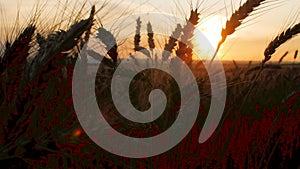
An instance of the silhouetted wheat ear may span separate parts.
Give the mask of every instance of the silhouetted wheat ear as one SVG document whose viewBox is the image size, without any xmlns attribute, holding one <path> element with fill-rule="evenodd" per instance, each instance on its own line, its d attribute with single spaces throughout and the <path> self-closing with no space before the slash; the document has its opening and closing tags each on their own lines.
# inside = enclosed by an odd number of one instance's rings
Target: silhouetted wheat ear
<svg viewBox="0 0 300 169">
<path fill-rule="evenodd" d="M 110 58 L 111 58 L 115 65 L 117 62 L 118 57 L 118 53 L 117 51 L 118 47 L 117 44 L 116 39 L 112 33 L 108 31 L 104 28 L 99 28 L 97 34 L 96 33 L 96 38 L 100 39 L 104 44 L 107 47 L 105 47 L 108 52 L 107 53 Z"/>
<path fill-rule="evenodd" d="M 287 52 L 289 51 L 285 52 L 279 60 L 278 63 L 281 63 L 285 57 L 286 57 L 289 52 Z"/>
<path fill-rule="evenodd" d="M 134 39 L 134 49 L 135 51 L 139 51 L 141 38 L 140 34 L 141 28 L 141 23 L 142 23 L 140 19 L 140 16 L 136 21 L 136 25 L 137 23 L 136 28 L 136 33 Z"/>
<path fill-rule="evenodd" d="M 234 65 L 236 70 L 240 69 L 239 68 L 239 67 L 235 60 L 232 61 Z"/>
<path fill-rule="evenodd" d="M 287 41 L 291 39 L 295 36 L 300 33 L 300 23 L 299 23 L 294 26 L 289 28 L 285 31 L 284 31 L 279 35 L 272 40 L 267 47 L 264 52 L 265 59 L 264 57 L 263 63 L 265 63 L 270 60 L 272 55 L 277 51 L 275 50 Z"/>
<path fill-rule="evenodd" d="M 251 67 L 252 63 L 252 61 L 249 61 L 248 64 L 247 68 L 249 69 Z"/>
<path fill-rule="evenodd" d="M 247 0 L 242 6 L 232 14 L 229 20 L 227 20 L 225 28 L 222 29 L 221 34 L 222 38 L 219 42 L 217 48 L 213 57 L 210 63 L 211 64 L 215 58 L 220 48 L 227 38 L 227 36 L 228 36 L 234 33 L 238 27 L 242 24 L 242 21 L 246 18 L 254 11 L 255 11 L 255 8 L 259 6 L 263 2 L 267 0 Z"/>
<path fill-rule="evenodd" d="M 165 46 L 164 50 L 171 52 L 172 52 L 172 51 L 174 48 L 176 44 L 176 42 L 180 36 L 181 34 L 182 28 L 183 27 L 179 24 L 178 23 L 176 28 L 169 39 L 168 43 L 165 44 Z"/>
<path fill-rule="evenodd" d="M 148 37 L 148 41 L 149 47 L 150 49 L 154 49 L 155 47 L 154 39 L 154 35 L 151 23 L 149 21 L 147 25 L 147 29 L 148 35 L 147 33 Z"/>
<path fill-rule="evenodd" d="M 82 20 L 73 24 L 67 31 L 60 30 L 48 35 L 44 42 L 40 44 L 40 48 L 38 51 L 37 55 L 35 56 L 28 69 L 28 75 L 30 79 L 31 82 L 35 81 L 39 76 L 42 72 L 41 71 L 45 69 L 45 67 L 55 60 L 58 60 L 63 61 L 65 55 L 63 53 L 72 49 L 78 45 L 79 41 L 83 35 L 86 31 L 90 31 L 90 29 L 93 24 L 94 18 L 93 20 L 94 14 L 94 8 L 93 6 L 91 15 L 88 19 Z"/>
<path fill-rule="evenodd" d="M 198 13 L 197 9 L 195 10 L 191 10 L 191 13 L 186 25 L 185 26 L 182 31 L 181 39 L 179 42 L 179 46 L 177 50 L 176 51 L 176 55 L 183 60 L 188 64 L 192 62 L 192 54 L 193 56 L 192 49 L 193 46 L 191 40 L 193 38 L 193 34 L 196 26 L 199 22 L 199 17 L 200 13 Z"/>
<path fill-rule="evenodd" d="M 90 24 L 89 27 L 87 27 L 84 37 L 81 42 L 80 46 L 82 47 L 80 48 L 83 48 L 85 43 L 87 43 L 90 37 L 91 33 L 91 31 L 93 24 Z M 92 19 L 93 20 L 95 13 L 95 5 L 94 7 L 93 5 L 91 10 L 89 19 Z"/>
<path fill-rule="evenodd" d="M 298 50 L 296 50 L 294 56 L 294 60 L 296 60 L 298 55 Z"/>
<path fill-rule="evenodd" d="M 147 57 L 151 58 L 151 56 L 150 52 L 140 45 L 141 39 L 141 25 L 142 21 L 141 23 L 140 16 L 136 21 L 137 25 L 136 27 L 136 31 L 134 39 L 134 49 L 137 53 L 137 51 L 141 52 L 147 56 Z"/>
<path fill-rule="evenodd" d="M 163 60 L 167 60 L 172 52 L 175 46 L 176 46 L 176 42 L 177 42 L 181 34 L 182 30 L 182 26 L 179 24 L 177 24 L 177 26 L 173 33 L 172 34 L 169 38 L 168 43 L 165 44 L 163 55 Z"/>
</svg>

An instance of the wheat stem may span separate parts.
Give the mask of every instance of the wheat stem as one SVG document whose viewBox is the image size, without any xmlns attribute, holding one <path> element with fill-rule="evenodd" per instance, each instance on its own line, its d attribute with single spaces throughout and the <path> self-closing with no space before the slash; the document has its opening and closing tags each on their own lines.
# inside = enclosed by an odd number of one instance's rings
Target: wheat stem
<svg viewBox="0 0 300 169">
<path fill-rule="evenodd" d="M 296 50 L 294 56 L 294 60 L 296 60 L 298 55 L 298 50 Z"/>
<path fill-rule="evenodd" d="M 279 60 L 278 63 L 282 63 L 283 59 L 286 57 L 289 52 L 287 52 L 289 51 L 285 52 Z"/>
</svg>

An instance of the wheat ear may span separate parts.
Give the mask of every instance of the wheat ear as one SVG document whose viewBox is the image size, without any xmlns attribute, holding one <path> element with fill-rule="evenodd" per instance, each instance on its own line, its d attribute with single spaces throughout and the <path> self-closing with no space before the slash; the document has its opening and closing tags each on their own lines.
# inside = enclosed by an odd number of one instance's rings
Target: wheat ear
<svg viewBox="0 0 300 169">
<path fill-rule="evenodd" d="M 163 59 L 163 60 L 167 60 L 172 52 L 174 48 L 176 45 L 176 43 L 181 34 L 182 30 L 182 26 L 179 24 L 177 24 L 177 26 L 173 33 L 172 34 L 169 38 L 168 43 L 165 44 L 164 50 L 162 55 Z"/>
<path fill-rule="evenodd" d="M 30 47 L 30 43 L 35 30 L 36 29 L 35 26 L 30 25 L 22 32 L 12 45 L 10 45 L 7 41 L 6 45 L 6 49 L 3 57 L 1 58 L 0 56 L 0 74 L 2 74 L 6 68 L 7 68 L 13 64 L 13 62 L 17 62 L 19 63 L 15 63 L 17 67 L 25 62 L 26 58 L 27 58 Z"/>
<path fill-rule="evenodd" d="M 112 60 L 115 65 L 117 63 L 118 55 L 118 51 L 117 53 L 118 48 L 116 39 L 112 33 L 104 28 L 100 27 L 102 28 L 99 28 L 97 34 L 96 33 L 96 38 L 100 39 L 104 44 L 106 47 L 104 48 L 108 51 L 107 53 L 108 55 Z"/>
<path fill-rule="evenodd" d="M 229 20 L 227 20 L 225 28 L 222 29 L 221 34 L 222 38 L 219 42 L 216 50 L 214 54 L 210 63 L 211 65 L 215 58 L 220 48 L 227 38 L 227 36 L 228 36 L 234 33 L 238 27 L 242 24 L 243 20 L 249 16 L 255 9 L 257 7 L 265 1 L 266 0 L 247 0 L 242 6 L 232 14 Z"/>
<path fill-rule="evenodd" d="M 263 64 L 270 60 L 272 55 L 276 52 L 276 49 L 286 42 L 291 39 L 295 36 L 300 33 L 300 23 L 299 23 L 294 26 L 289 28 L 285 31 L 284 31 L 279 35 L 274 38 L 269 44 L 265 50 L 264 53 L 265 59 L 264 57 Z"/>
<path fill-rule="evenodd" d="M 30 80 L 32 82 L 38 78 L 41 73 L 42 70 L 53 61 L 62 59 L 64 56 L 64 52 L 68 51 L 72 49 L 76 46 L 77 46 L 80 39 L 86 31 L 90 30 L 90 29 L 93 24 L 94 18 L 93 20 L 94 14 L 95 13 L 91 12 L 91 16 L 87 19 L 77 22 L 72 25 L 69 30 L 65 31 L 61 30 L 62 31 L 57 31 L 53 34 L 49 34 L 44 43 L 40 44 L 40 49 L 39 49 L 37 54 L 34 58 L 29 67 L 27 71 L 28 71 Z M 95 7 L 93 7 L 92 12 L 94 8 Z"/>
<path fill-rule="evenodd" d="M 199 17 L 200 13 L 198 13 L 197 9 L 195 10 L 191 10 L 191 13 L 186 25 L 185 26 L 182 31 L 181 40 L 180 42 L 179 40 L 179 46 L 176 52 L 177 56 L 179 57 L 188 64 L 190 64 L 192 61 L 192 54 L 193 56 L 192 49 L 193 46 L 191 40 L 193 38 L 193 34 L 196 26 L 199 22 Z"/>
<path fill-rule="evenodd" d="M 141 37 L 141 23 L 142 23 L 140 19 L 140 16 L 136 21 L 137 26 L 136 27 L 136 33 L 134 39 L 134 49 L 137 53 L 137 51 L 141 52 L 147 56 L 147 57 L 151 58 L 151 55 L 149 51 L 145 48 L 141 46 L 140 47 Z"/>
<path fill-rule="evenodd" d="M 148 37 L 148 41 L 149 47 L 150 49 L 154 49 L 155 47 L 154 39 L 154 35 L 151 23 L 149 21 L 147 25 L 147 29 L 148 35 L 147 33 Z"/>
</svg>

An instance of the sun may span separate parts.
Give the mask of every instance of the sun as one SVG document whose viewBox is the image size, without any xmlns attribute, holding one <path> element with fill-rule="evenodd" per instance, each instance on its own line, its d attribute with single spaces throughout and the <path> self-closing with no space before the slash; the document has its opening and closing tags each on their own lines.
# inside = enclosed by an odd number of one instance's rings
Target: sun
<svg viewBox="0 0 300 169">
<path fill-rule="evenodd" d="M 223 16 L 219 15 L 214 15 L 216 16 L 212 16 L 206 19 L 201 23 L 197 26 L 198 33 L 195 33 L 194 43 L 199 47 L 202 49 L 204 44 L 204 46 L 210 46 L 210 51 L 211 49 L 211 48 L 216 49 L 217 46 L 222 37 L 221 36 L 221 32 L 223 25 L 224 20 L 226 20 L 227 19 Z M 206 40 L 203 39 L 203 35 L 204 36 Z M 207 40 L 210 43 L 208 44 L 207 45 Z M 207 49 L 207 47 L 204 48 Z"/>
</svg>

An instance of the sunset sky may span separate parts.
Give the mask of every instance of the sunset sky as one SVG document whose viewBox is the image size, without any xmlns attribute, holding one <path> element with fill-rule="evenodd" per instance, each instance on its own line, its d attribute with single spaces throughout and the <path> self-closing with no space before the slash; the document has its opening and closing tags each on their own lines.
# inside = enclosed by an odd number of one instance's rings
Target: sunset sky
<svg viewBox="0 0 300 169">
<path fill-rule="evenodd" d="M 263 52 L 268 43 L 280 32 L 289 26 L 300 22 L 300 0 L 269 0 L 267 5 L 263 5 L 264 8 L 257 10 L 253 16 L 248 18 L 245 24 L 241 25 L 240 29 L 228 38 L 220 52 L 220 57 L 225 60 L 263 60 Z M 97 14 L 104 27 L 121 16 L 130 14 L 149 13 L 153 12 L 160 13 L 166 13 L 183 19 L 189 15 L 190 6 L 197 7 L 197 0 L 153 0 L 149 1 L 143 0 L 106 0 L 110 3 Z M 216 46 L 218 38 L 220 38 L 221 27 L 225 25 L 226 18 L 230 17 L 232 11 L 238 8 L 240 3 L 244 3 L 239 0 L 212 0 L 198 1 L 203 3 L 199 7 L 201 11 L 201 19 L 198 27 L 201 32 L 209 38 L 213 46 Z M 33 0 L 1 0 L 0 4 L 1 12 L 1 33 L 3 33 L 4 27 L 8 27 L 9 24 L 14 23 L 18 8 L 20 9 L 20 20 L 23 21 L 32 13 L 32 7 L 39 1 Z M 300 49 L 300 35 L 284 45 L 277 51 L 272 60 L 277 61 L 284 52 L 289 51 L 289 54 L 285 60 L 292 60 L 295 49 Z M 48 0 L 47 4 L 44 10 L 42 18 L 50 18 L 55 15 L 57 9 L 61 11 L 64 8 L 65 0 Z M 98 8 L 102 6 L 104 0 L 88 0 L 86 11 L 91 5 L 95 4 Z M 66 13 L 70 16 L 76 2 L 73 1 L 67 7 Z M 78 10 L 84 1 L 78 1 L 76 5 Z M 197 37 L 193 40 L 197 43 Z M 174 23 L 173 27 L 177 26 Z"/>
</svg>

